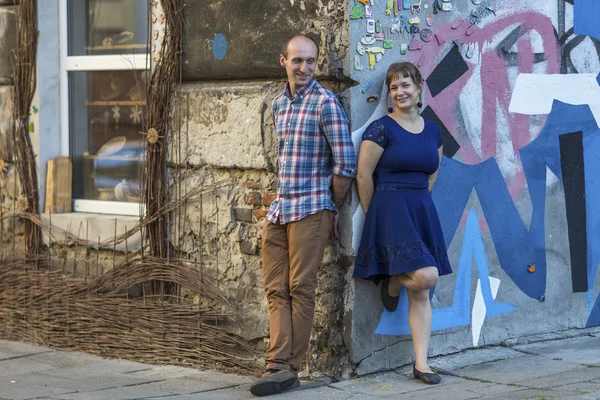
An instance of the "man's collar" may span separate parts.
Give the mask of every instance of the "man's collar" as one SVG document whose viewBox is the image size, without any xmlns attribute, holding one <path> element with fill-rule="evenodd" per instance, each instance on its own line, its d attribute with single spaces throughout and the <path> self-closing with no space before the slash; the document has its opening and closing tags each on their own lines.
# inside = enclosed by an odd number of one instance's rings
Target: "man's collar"
<svg viewBox="0 0 600 400">
<path fill-rule="evenodd" d="M 316 84 L 316 79 L 313 77 L 308 83 L 296 91 L 296 95 L 294 98 L 298 97 L 299 98 L 303 98 L 307 93 L 311 91 Z M 285 87 L 284 93 L 288 98 L 293 99 L 291 95 L 290 89 L 289 86 L 289 82 L 288 82 Z"/>
</svg>

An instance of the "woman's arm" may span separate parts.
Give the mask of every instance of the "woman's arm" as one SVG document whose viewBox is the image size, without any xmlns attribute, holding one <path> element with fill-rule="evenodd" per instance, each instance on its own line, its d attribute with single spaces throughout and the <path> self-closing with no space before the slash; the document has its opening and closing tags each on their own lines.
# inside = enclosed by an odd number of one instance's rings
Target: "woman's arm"
<svg viewBox="0 0 600 400">
<path fill-rule="evenodd" d="M 356 177 L 359 196 L 361 204 L 366 213 L 374 192 L 373 173 L 385 148 L 370 140 L 363 140 L 359 151 L 357 175 Z"/>
<path fill-rule="evenodd" d="M 439 167 L 441 163 L 443 152 L 443 146 L 438 147 L 439 159 L 438 167 L 434 173 L 430 175 L 429 174 L 428 185 L 428 190 L 431 192 L 433 189 L 433 187 L 438 175 Z"/>
</svg>

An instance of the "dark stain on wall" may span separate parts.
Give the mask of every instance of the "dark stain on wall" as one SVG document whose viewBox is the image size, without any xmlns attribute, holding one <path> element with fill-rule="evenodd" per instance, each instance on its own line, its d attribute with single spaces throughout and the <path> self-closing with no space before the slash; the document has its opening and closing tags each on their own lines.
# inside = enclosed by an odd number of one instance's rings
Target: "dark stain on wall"
<svg viewBox="0 0 600 400">
<path fill-rule="evenodd" d="M 183 34 L 183 79 L 187 81 L 236 79 L 285 78 L 285 71 L 279 64 L 282 43 L 291 35 L 299 32 L 309 34 L 319 41 L 319 34 L 316 30 L 313 21 L 319 18 L 316 2 L 307 0 L 261 1 L 219 0 L 188 0 L 183 11 L 186 23 Z"/>
</svg>

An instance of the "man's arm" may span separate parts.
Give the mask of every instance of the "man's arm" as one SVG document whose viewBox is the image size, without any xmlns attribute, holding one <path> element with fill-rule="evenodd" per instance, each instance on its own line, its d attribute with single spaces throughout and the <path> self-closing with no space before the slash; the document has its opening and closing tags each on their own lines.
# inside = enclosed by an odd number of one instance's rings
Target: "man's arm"
<svg viewBox="0 0 600 400">
<path fill-rule="evenodd" d="M 352 182 L 353 178 L 344 177 L 339 175 L 333 175 L 332 186 L 332 200 L 338 210 L 345 198 Z"/>
<path fill-rule="evenodd" d="M 332 202 L 339 208 L 343 202 L 346 196 L 356 172 L 356 155 L 349 131 L 347 119 L 340 104 L 333 97 L 325 101 L 322 108 L 321 121 L 323 130 L 326 137 L 331 148 L 333 160 Z"/>
</svg>

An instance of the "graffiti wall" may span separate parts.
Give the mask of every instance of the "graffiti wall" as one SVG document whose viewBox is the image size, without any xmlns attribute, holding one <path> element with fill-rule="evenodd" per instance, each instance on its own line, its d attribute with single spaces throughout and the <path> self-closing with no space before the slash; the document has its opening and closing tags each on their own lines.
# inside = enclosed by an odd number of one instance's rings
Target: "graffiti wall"
<svg viewBox="0 0 600 400">
<path fill-rule="evenodd" d="M 411 61 L 419 67 L 425 80 L 423 116 L 438 123 L 443 131 L 444 155 L 433 197 L 438 209 L 454 273 L 441 278 L 432 295 L 433 313 L 432 353 L 438 354 L 491 343 L 529 334 L 600 325 L 600 210 L 600 128 L 600 2 L 593 0 L 537 0 L 529 2 L 502 0 L 374 0 L 349 3 L 351 42 L 352 78 L 360 83 L 352 91 L 353 140 L 358 148 L 363 130 L 372 121 L 386 114 L 388 105 L 384 83 L 386 70 L 393 61 Z M 407 316 L 407 296 L 403 291 L 397 312 L 385 312 L 378 297 L 378 289 L 371 282 L 355 281 L 353 286 L 352 321 L 347 334 L 352 343 L 352 359 L 363 373 L 410 361 L 411 348 Z M 364 215 L 355 192 L 353 208 L 354 248 L 358 246 Z"/>
</svg>

